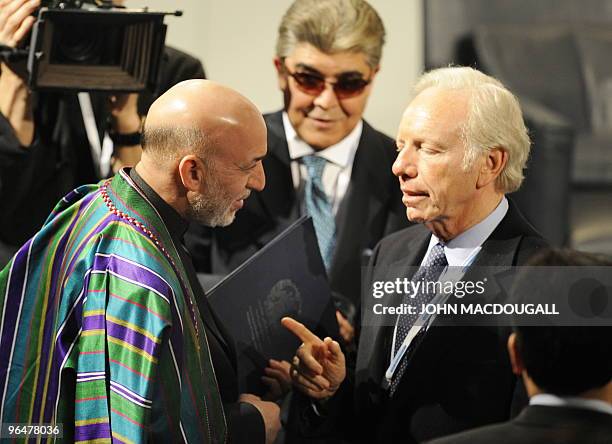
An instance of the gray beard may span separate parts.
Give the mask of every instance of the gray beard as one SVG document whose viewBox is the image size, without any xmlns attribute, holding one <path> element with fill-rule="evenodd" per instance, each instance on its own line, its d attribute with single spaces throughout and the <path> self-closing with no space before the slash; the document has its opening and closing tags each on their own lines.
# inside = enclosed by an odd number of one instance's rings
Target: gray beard
<svg viewBox="0 0 612 444">
<path fill-rule="evenodd" d="M 228 207 L 232 204 L 228 203 L 220 195 L 212 198 L 208 198 L 203 194 L 198 194 L 189 201 L 189 219 L 210 227 L 224 227 L 229 225 L 235 220 L 235 212 Z"/>
<path fill-rule="evenodd" d="M 218 182 L 211 177 L 208 177 L 208 185 L 205 192 L 200 194 L 196 194 L 189 199 L 188 217 L 191 220 L 210 227 L 224 227 L 229 225 L 234 221 L 236 212 L 231 209 L 233 199 L 227 196 Z"/>
</svg>

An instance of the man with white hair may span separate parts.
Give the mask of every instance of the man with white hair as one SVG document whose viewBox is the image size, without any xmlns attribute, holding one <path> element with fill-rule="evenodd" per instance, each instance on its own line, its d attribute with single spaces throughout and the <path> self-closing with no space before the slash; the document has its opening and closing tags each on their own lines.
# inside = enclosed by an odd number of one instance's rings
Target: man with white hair
<svg viewBox="0 0 612 444">
<path fill-rule="evenodd" d="M 463 269 L 462 281 L 475 281 L 481 266 L 511 266 L 523 264 L 545 242 L 505 195 L 520 188 L 530 143 L 517 100 L 500 82 L 471 68 L 452 67 L 435 70 L 422 76 L 416 84 L 416 95 L 403 114 L 396 141 L 398 153 L 392 172 L 398 177 L 408 220 L 419 223 L 385 238 L 374 249 L 368 282 L 391 280 L 390 270 L 404 270 L 404 274 L 393 278 L 411 276 L 413 281 L 437 281 L 453 267 Z M 304 433 L 326 435 L 340 434 L 343 438 L 360 442 L 416 442 L 508 418 L 516 382 L 504 350 L 504 334 L 495 328 L 440 326 L 440 317 L 420 319 L 409 314 L 401 314 L 384 326 L 373 312 L 365 311 L 355 371 L 348 369 L 338 344 L 330 339 L 321 340 L 296 321 L 286 317 L 282 323 L 303 341 L 294 358 L 291 374 L 295 386 L 308 398 L 297 414 Z M 411 303 L 429 303 L 435 295 L 419 292 Z M 412 275 L 410 267 L 419 267 Z"/>
</svg>

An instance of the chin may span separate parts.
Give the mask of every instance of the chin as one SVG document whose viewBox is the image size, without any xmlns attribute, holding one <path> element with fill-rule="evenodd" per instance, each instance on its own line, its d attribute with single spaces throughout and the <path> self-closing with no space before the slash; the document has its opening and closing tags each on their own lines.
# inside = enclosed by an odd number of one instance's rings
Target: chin
<svg viewBox="0 0 612 444">
<path fill-rule="evenodd" d="M 426 222 L 426 219 L 424 218 L 422 213 L 417 210 L 413 208 L 407 208 L 406 212 L 407 218 L 410 222 L 417 223 L 422 223 Z"/>
<path fill-rule="evenodd" d="M 316 149 L 324 149 L 337 143 L 343 139 L 348 133 L 343 135 L 342 132 L 335 129 L 330 129 L 326 130 L 320 129 L 310 128 L 298 135 L 307 143 Z"/>
<path fill-rule="evenodd" d="M 318 135 L 314 137 L 307 136 L 303 138 L 305 142 L 316 150 L 321 150 L 337 143 L 332 140 L 334 139 L 329 139 L 326 137 L 321 137 Z"/>
<path fill-rule="evenodd" d="M 447 218 L 443 216 L 442 211 L 438 207 L 434 206 L 426 206 L 425 208 L 407 207 L 406 211 L 407 217 L 411 222 L 416 223 L 425 223 L 439 221 Z"/>
<path fill-rule="evenodd" d="M 210 214 L 201 212 L 197 213 L 197 217 L 194 218 L 197 222 L 201 224 L 212 228 L 217 227 L 226 227 L 230 225 L 235 219 L 236 215 L 236 211 L 231 210 L 221 214 L 212 215 Z"/>
<path fill-rule="evenodd" d="M 237 210 L 230 209 L 218 219 L 216 226 L 221 227 L 226 227 L 232 224 L 234 221 L 236 217 Z"/>
<path fill-rule="evenodd" d="M 232 214 L 227 216 L 217 225 L 220 227 L 226 227 L 230 225 L 234 222 L 235 218 L 235 213 Z"/>
</svg>

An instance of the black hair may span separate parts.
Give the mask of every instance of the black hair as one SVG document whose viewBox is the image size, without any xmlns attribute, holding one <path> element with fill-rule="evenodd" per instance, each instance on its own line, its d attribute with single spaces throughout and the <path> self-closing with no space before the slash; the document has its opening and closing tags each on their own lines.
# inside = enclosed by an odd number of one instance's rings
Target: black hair
<svg viewBox="0 0 612 444">
<path fill-rule="evenodd" d="M 612 327 L 608 326 L 514 326 L 517 337 L 518 351 L 528 374 L 537 386 L 545 392 L 561 396 L 575 396 L 591 389 L 601 388 L 612 380 Z M 540 253 L 529 261 L 528 266 L 612 266 L 612 260 L 604 256 L 596 255 L 570 250 L 551 249 Z"/>
</svg>

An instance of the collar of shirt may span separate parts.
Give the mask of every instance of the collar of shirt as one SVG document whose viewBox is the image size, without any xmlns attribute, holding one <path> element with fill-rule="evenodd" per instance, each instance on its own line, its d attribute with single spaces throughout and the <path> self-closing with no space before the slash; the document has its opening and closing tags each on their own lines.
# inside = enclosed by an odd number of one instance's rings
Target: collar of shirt
<svg viewBox="0 0 612 444">
<path fill-rule="evenodd" d="M 507 213 L 509 206 L 507 198 L 504 196 L 496 208 L 484 219 L 456 237 L 444 245 L 444 250 L 449 267 L 469 266 L 480 250 L 482 245 L 500 223 Z M 441 241 L 436 235 L 432 234 L 428 248 L 421 264 L 423 264 L 425 260 L 434 246 Z"/>
<path fill-rule="evenodd" d="M 566 407 L 587 409 L 609 414 L 612 415 L 612 405 L 602 400 L 589 399 L 578 397 L 561 397 L 551 394 L 539 394 L 531 397 L 529 403 L 531 405 L 551 406 Z"/>
<path fill-rule="evenodd" d="M 442 273 L 438 279 L 443 282 L 460 280 L 464 272 L 465 268 L 471 264 L 480 250 L 482 245 L 495 229 L 506 215 L 509 205 L 505 195 L 496 208 L 483 220 L 447 243 L 445 244 L 436 236 L 432 234 L 426 253 L 423 258 L 421 265 L 423 265 L 428 257 L 432 248 L 438 243 L 444 244 L 444 252 L 448 262 L 448 266 Z M 409 333 L 408 337 L 415 337 L 416 333 L 422 328 L 420 324 L 425 325 L 426 330 L 436 317 L 435 315 L 422 315 L 419 319 L 419 325 L 413 325 Z M 440 293 L 432 298 L 432 303 L 442 303 L 450 297 L 448 293 Z M 397 329 L 397 322 L 393 334 L 393 345 L 395 342 L 395 337 Z M 393 346 L 391 352 L 391 359 L 393 359 L 395 352 L 395 347 Z M 465 267 L 462 270 L 454 269 L 448 267 Z"/>
<path fill-rule="evenodd" d="M 135 168 L 131 168 L 129 172 L 130 177 L 143 192 L 147 198 L 158 212 L 162 220 L 166 226 L 177 246 L 183 243 L 183 237 L 189 226 L 189 222 L 183 218 L 181 216 L 178 212 L 161 198 L 144 180 L 137 172 Z"/>
<path fill-rule="evenodd" d="M 315 153 L 341 168 L 345 168 L 352 165 L 353 161 L 359 142 L 363 128 L 363 121 L 360 120 L 353 130 L 347 136 L 337 143 L 322 150 L 317 151 L 299 137 L 291 123 L 286 112 L 283 112 L 282 116 L 284 129 L 289 151 L 290 160 L 297 160 L 302 157 Z"/>
</svg>

